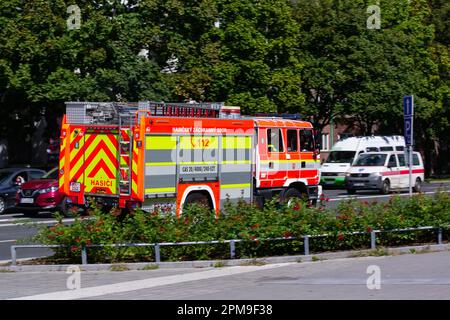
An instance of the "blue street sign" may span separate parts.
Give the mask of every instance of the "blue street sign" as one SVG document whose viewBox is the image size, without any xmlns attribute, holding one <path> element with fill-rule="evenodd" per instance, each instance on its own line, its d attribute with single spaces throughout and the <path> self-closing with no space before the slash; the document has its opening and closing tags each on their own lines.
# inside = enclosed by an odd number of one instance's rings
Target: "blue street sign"
<svg viewBox="0 0 450 320">
<path fill-rule="evenodd" d="M 414 105 L 414 101 L 413 96 L 404 96 L 403 99 L 404 121 L 404 133 L 405 143 L 408 147 L 409 146 L 413 145 L 413 123 Z"/>
<path fill-rule="evenodd" d="M 413 114 L 413 96 L 404 96 L 403 99 L 403 103 L 404 115 L 405 117 L 414 115 Z"/>
<path fill-rule="evenodd" d="M 412 117 L 410 116 L 404 118 L 404 131 L 405 143 L 407 146 L 412 145 Z"/>
</svg>

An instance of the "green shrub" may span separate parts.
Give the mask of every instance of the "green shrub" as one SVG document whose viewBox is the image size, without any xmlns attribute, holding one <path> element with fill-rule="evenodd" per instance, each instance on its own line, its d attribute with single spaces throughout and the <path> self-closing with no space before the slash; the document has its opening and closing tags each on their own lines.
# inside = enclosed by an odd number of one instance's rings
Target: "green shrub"
<svg viewBox="0 0 450 320">
<path fill-rule="evenodd" d="M 236 245 L 236 258 L 251 258 L 275 255 L 304 254 L 303 235 L 313 235 L 331 234 L 327 237 L 310 237 L 310 252 L 316 252 L 368 248 L 370 244 L 370 231 L 427 226 L 444 227 L 443 240 L 449 241 L 450 209 L 449 194 L 441 192 L 430 198 L 420 194 L 411 198 L 392 197 L 388 202 L 371 203 L 352 200 L 341 202 L 337 209 L 328 209 L 322 205 L 311 207 L 300 201 L 288 207 L 275 200 L 270 201 L 262 210 L 242 201 L 236 204 L 226 203 L 219 216 L 203 207 L 191 206 L 183 210 L 182 216 L 164 215 L 136 210 L 124 217 L 117 208 L 106 214 L 99 208 L 92 206 L 87 216 L 75 216 L 75 221 L 69 225 L 63 225 L 61 216 L 57 215 L 57 224 L 51 227 L 42 227 L 35 240 L 45 244 L 58 244 L 66 247 L 55 249 L 54 258 L 76 263 L 80 261 L 81 247 L 87 246 L 89 263 L 97 262 L 154 261 L 154 250 L 153 246 L 143 247 L 90 247 L 101 244 L 178 242 L 241 239 Z M 228 243 L 188 246 L 162 246 L 160 252 L 162 261 L 202 260 L 209 259 L 230 259 L 230 251 Z M 436 230 L 416 232 L 377 233 L 377 245 L 392 246 L 436 241 Z M 266 241 L 267 238 L 281 238 L 281 240 Z"/>
</svg>

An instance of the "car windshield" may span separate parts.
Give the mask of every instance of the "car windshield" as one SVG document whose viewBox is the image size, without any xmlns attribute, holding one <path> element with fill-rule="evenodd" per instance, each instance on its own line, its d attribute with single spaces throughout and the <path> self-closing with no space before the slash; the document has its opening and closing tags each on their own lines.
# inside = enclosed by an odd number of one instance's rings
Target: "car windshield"
<svg viewBox="0 0 450 320">
<path fill-rule="evenodd" d="M 10 171 L 0 171 L 0 184 L 2 184 L 6 182 L 11 175 L 13 173 Z"/>
<path fill-rule="evenodd" d="M 326 163 L 352 163 L 355 155 L 355 151 L 332 151 L 328 157 L 326 161 Z"/>
<path fill-rule="evenodd" d="M 51 170 L 45 174 L 42 178 L 45 179 L 58 179 L 58 168 L 55 168 Z"/>
<path fill-rule="evenodd" d="M 357 162 L 353 165 L 356 166 L 384 166 L 387 155 L 385 154 L 369 154 L 365 153 L 367 154 L 361 154 L 356 161 Z"/>
</svg>

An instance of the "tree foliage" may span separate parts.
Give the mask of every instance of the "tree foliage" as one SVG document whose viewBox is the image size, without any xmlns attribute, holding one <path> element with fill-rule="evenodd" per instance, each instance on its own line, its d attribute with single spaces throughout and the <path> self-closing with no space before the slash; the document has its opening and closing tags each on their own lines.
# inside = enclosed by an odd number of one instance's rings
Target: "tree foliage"
<svg viewBox="0 0 450 320">
<path fill-rule="evenodd" d="M 403 129 L 402 110 L 402 96 L 413 93 L 416 104 L 416 137 L 419 144 L 428 145 L 431 138 L 448 142 L 449 119 L 449 2 L 444 0 L 396 0 L 379 2 L 381 18 L 379 29 L 369 29 L 366 24 L 374 14 L 368 8 L 378 2 L 366 0 L 126 0 L 53 0 L 2 0 L 0 6 L 0 137 L 7 136 L 11 140 L 24 141 L 33 132 L 34 122 L 45 113 L 49 121 L 63 111 L 63 102 L 70 100 L 152 100 L 181 101 L 192 99 L 199 101 L 223 101 L 231 105 L 240 105 L 246 113 L 270 111 L 300 113 L 312 120 L 319 130 L 332 120 L 351 116 L 362 133 L 401 134 Z M 81 9 L 80 29 L 67 28 L 71 14 L 67 8 L 75 3 Z"/>
</svg>

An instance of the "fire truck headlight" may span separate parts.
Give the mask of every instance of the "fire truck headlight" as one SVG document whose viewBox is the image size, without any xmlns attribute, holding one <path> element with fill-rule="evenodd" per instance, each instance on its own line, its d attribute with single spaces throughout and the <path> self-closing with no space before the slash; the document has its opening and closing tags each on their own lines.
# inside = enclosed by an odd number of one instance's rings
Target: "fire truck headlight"
<svg viewBox="0 0 450 320">
<path fill-rule="evenodd" d="M 70 191 L 75 192 L 80 192 L 81 190 L 81 183 L 77 182 L 71 182 L 70 185 Z"/>
</svg>

